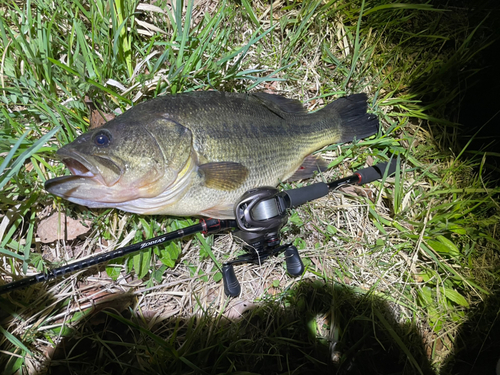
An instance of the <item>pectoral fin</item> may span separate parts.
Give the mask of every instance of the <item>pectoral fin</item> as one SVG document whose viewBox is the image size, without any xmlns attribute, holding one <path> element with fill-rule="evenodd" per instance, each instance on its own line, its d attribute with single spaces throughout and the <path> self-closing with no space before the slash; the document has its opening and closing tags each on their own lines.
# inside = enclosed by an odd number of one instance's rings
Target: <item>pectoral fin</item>
<svg viewBox="0 0 500 375">
<path fill-rule="evenodd" d="M 203 164 L 198 167 L 198 172 L 203 179 L 205 186 L 215 189 L 229 191 L 234 190 L 241 186 L 248 176 L 249 171 L 246 167 L 239 163 L 231 162 L 212 162 L 210 163 Z"/>
<path fill-rule="evenodd" d="M 215 206 L 213 207 L 200 212 L 200 214 L 207 217 L 220 219 L 224 220 L 229 219 L 234 219 L 234 208 L 232 204 L 227 204 L 229 205 Z"/>
<path fill-rule="evenodd" d="M 309 178 L 313 176 L 315 172 L 322 172 L 326 171 L 328 166 L 328 162 L 321 158 L 313 155 L 308 155 L 310 156 L 305 157 L 300 167 L 296 170 L 292 176 L 287 179 L 287 181 L 295 181 Z"/>
</svg>

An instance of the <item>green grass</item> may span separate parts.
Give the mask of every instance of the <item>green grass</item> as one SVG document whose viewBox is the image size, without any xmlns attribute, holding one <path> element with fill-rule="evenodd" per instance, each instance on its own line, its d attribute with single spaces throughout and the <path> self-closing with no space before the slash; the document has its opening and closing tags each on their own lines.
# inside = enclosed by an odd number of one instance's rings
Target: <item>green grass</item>
<svg viewBox="0 0 500 375">
<path fill-rule="evenodd" d="M 379 116 L 384 127 L 376 137 L 351 144 L 329 146 L 319 152 L 330 161 L 330 170 L 318 178 L 334 179 L 370 164 L 395 158 L 400 162 L 397 175 L 369 185 L 365 190 L 333 194 L 294 211 L 282 237 L 298 246 L 308 270 L 304 276 L 294 281 L 283 272 L 280 259 L 268 261 L 263 267 L 237 270 L 244 291 L 235 302 L 224 299 L 218 270 L 213 261 L 221 263 L 239 251 L 229 236 L 209 237 L 198 236 L 137 254 L 106 266 L 108 280 L 92 271 L 2 297 L 0 321 L 2 331 L 0 364 L 8 374 L 42 365 L 44 348 L 64 341 L 70 356 L 54 355 L 54 364 L 79 367 L 95 374 L 140 367 L 145 372 L 212 373 L 271 369 L 288 374 L 297 369 L 320 371 L 359 362 L 365 349 L 374 353 L 373 366 L 381 366 L 374 357 L 397 352 L 408 373 L 437 373 L 451 357 L 455 338 L 479 303 L 496 293 L 498 261 L 499 188 L 485 182 L 486 166 L 481 152 L 469 160 L 460 157 L 470 151 L 457 146 L 458 125 L 446 116 L 462 92 L 450 83 L 475 73 L 470 67 L 476 54 L 494 41 L 480 33 L 481 26 L 467 24 L 462 13 L 407 1 L 392 4 L 381 1 L 296 1 L 277 6 L 266 2 L 204 2 L 198 7 L 176 0 L 171 7 L 160 1 L 153 6 L 122 0 L 89 2 L 9 1 L 0 5 L 1 109 L 0 152 L 0 268 L 5 281 L 54 266 L 46 257 L 53 254 L 56 264 L 193 224 L 192 218 L 142 217 L 111 210 L 89 210 L 48 195 L 42 188 L 45 180 L 65 173 L 62 164 L 53 159 L 55 150 L 88 129 L 88 111 L 83 99 L 87 93 L 102 112 L 123 112 L 131 105 L 165 93 L 213 89 L 230 91 L 269 90 L 302 100 L 313 111 L 341 96 L 362 91 L 369 94 L 371 110 Z M 51 211 L 92 220 L 91 231 L 82 239 L 45 245 L 37 241 L 37 226 Z M 261 303 L 237 323 L 228 323 L 224 317 L 237 301 Z M 105 291 L 103 284 L 118 294 L 135 290 L 126 304 L 103 296 L 92 311 L 87 299 Z M 85 354 L 80 341 L 93 348 Z"/>
</svg>

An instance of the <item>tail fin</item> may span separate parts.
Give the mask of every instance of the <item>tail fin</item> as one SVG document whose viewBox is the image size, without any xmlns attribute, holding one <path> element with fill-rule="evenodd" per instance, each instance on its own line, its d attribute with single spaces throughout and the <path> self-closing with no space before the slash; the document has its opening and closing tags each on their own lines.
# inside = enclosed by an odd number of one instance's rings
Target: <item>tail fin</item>
<svg viewBox="0 0 500 375">
<path fill-rule="evenodd" d="M 361 94 L 356 94 L 341 98 L 326 106 L 323 110 L 331 110 L 337 112 L 340 117 L 341 123 L 341 130 L 342 134 L 340 142 L 347 142 L 351 141 L 355 138 L 358 140 L 372 135 L 377 133 L 379 128 L 379 122 L 377 116 L 367 113 L 367 95 L 363 93 Z"/>
</svg>

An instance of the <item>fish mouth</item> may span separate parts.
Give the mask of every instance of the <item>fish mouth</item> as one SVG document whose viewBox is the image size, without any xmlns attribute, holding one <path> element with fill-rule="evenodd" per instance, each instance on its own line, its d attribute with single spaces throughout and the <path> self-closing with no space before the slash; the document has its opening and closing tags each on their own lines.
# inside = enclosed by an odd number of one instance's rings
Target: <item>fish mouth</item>
<svg viewBox="0 0 500 375">
<path fill-rule="evenodd" d="M 58 158 L 64 163 L 71 173 L 71 175 L 60 176 L 46 181 L 44 185 L 45 190 L 55 195 L 69 200 L 76 203 L 85 205 L 89 207 L 100 207 L 99 202 L 115 202 L 120 200 L 119 196 L 113 195 L 114 189 L 108 189 L 114 186 L 121 179 L 123 170 L 118 163 L 105 156 L 93 155 L 83 155 L 74 151 L 69 152 L 62 148 L 57 153 Z"/>
<path fill-rule="evenodd" d="M 73 157 L 66 157 L 61 160 L 66 166 L 70 171 L 73 176 L 87 177 L 92 178 L 98 175 L 96 168 L 91 165 L 86 159 L 82 158 L 79 160 Z"/>
<path fill-rule="evenodd" d="M 73 176 L 92 179 L 96 182 L 109 187 L 115 185 L 121 178 L 124 172 L 123 162 L 114 160 L 107 156 L 94 154 L 87 156 L 75 151 L 68 152 L 62 148 L 57 153 L 58 156 L 70 171 Z"/>
<path fill-rule="evenodd" d="M 74 150 L 68 150 L 64 147 L 59 149 L 56 154 L 58 159 L 60 159 L 70 171 L 72 175 L 76 176 L 93 178 L 99 175 L 99 172 L 94 163 L 92 163 L 89 156 L 86 156 Z"/>
</svg>

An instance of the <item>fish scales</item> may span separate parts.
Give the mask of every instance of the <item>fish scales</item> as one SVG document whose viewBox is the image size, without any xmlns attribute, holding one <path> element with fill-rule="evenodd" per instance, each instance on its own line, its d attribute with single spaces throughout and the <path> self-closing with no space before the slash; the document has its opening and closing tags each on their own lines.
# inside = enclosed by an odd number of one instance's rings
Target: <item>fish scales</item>
<svg viewBox="0 0 500 375">
<path fill-rule="evenodd" d="M 57 152 L 73 174 L 48 181 L 45 187 L 51 192 L 76 203 L 92 207 L 114 207 L 127 211 L 145 214 L 163 214 L 181 216 L 199 215 L 225 219 L 234 217 L 233 206 L 240 196 L 249 189 L 261 186 L 273 186 L 291 177 L 310 177 L 317 168 L 314 164 L 298 171 L 299 167 L 311 164 L 308 155 L 326 145 L 363 138 L 378 132 L 378 119 L 366 113 L 366 95 L 358 94 L 339 99 L 314 113 L 307 113 L 299 101 L 265 93 L 245 94 L 223 93 L 214 91 L 167 95 L 138 105 L 99 128 L 86 133 Z M 318 159 L 318 164 L 324 167 L 325 163 Z"/>
</svg>

